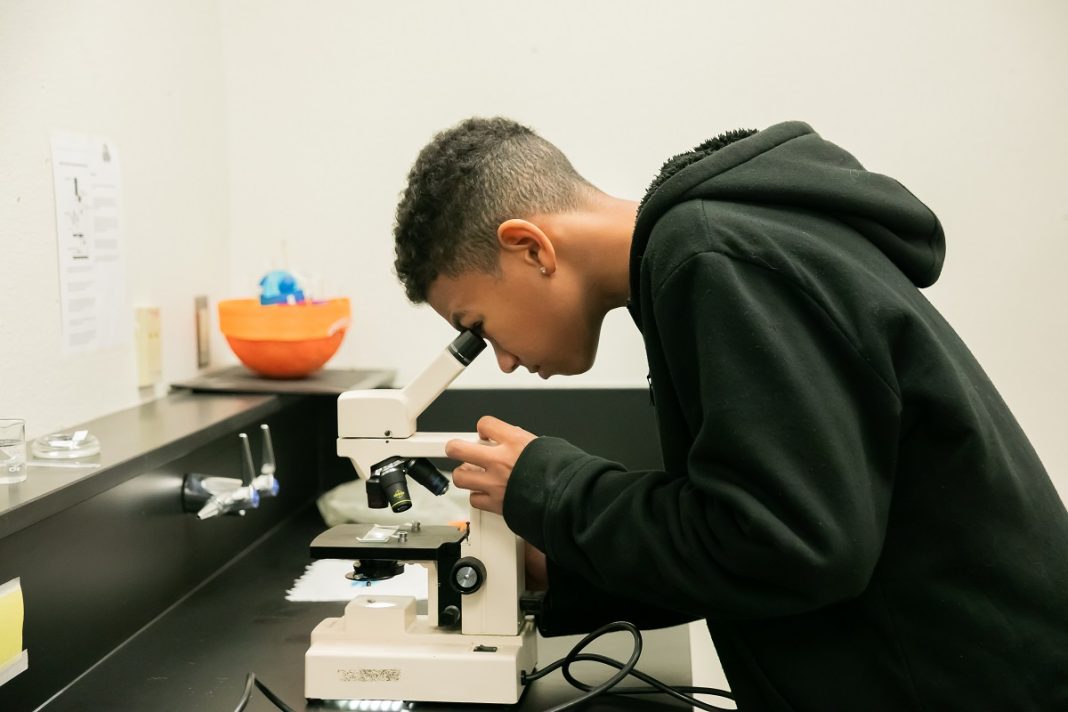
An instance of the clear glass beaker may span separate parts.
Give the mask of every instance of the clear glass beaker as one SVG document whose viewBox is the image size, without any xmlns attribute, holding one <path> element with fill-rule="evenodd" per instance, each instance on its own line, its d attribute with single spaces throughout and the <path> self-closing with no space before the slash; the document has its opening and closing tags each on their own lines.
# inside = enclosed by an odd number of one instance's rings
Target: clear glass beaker
<svg viewBox="0 0 1068 712">
<path fill-rule="evenodd" d="M 17 483 L 26 480 L 26 457 L 25 424 L 22 419 L 0 419 L 0 485 Z"/>
</svg>

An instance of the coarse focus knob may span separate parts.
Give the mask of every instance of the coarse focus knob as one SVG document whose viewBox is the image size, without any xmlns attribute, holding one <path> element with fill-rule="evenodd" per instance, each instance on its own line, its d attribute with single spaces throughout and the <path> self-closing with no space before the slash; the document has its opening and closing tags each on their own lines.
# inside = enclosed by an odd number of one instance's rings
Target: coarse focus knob
<svg viewBox="0 0 1068 712">
<path fill-rule="evenodd" d="M 454 589 L 464 596 L 478 591 L 486 580 L 486 570 L 481 561 L 473 557 L 465 557 L 458 560 L 452 567 L 451 583 Z"/>
</svg>

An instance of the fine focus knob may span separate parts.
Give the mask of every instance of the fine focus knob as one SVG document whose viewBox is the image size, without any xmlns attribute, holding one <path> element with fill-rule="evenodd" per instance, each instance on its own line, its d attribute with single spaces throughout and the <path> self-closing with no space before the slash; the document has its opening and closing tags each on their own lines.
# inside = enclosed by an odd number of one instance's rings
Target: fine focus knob
<svg viewBox="0 0 1068 712">
<path fill-rule="evenodd" d="M 466 596 L 479 590 L 485 581 L 486 577 L 486 569 L 480 560 L 472 557 L 466 557 L 458 560 L 453 566 L 451 579 L 453 588 L 461 594 Z"/>
<path fill-rule="evenodd" d="M 457 606 L 453 605 L 450 605 L 445 607 L 439 616 L 440 625 L 447 627 L 455 626 L 460 622 L 461 612 Z"/>
</svg>

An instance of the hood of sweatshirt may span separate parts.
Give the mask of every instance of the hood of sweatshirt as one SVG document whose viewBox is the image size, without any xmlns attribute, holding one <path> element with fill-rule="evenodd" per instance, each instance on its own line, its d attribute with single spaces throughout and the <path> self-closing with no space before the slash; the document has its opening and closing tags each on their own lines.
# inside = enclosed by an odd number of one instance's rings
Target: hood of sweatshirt
<svg viewBox="0 0 1068 712">
<path fill-rule="evenodd" d="M 653 228 L 659 217 L 679 203 L 695 199 L 702 199 L 791 208 L 830 215 L 855 228 L 858 239 L 867 239 L 880 250 L 919 288 L 932 285 L 940 274 L 946 252 L 943 228 L 933 212 L 895 179 L 866 170 L 850 153 L 820 137 L 806 122 L 784 122 L 761 131 L 741 130 L 725 133 L 667 161 L 645 195 L 639 208 L 631 248 L 630 275 L 632 304 L 638 304 L 640 263 Z"/>
</svg>

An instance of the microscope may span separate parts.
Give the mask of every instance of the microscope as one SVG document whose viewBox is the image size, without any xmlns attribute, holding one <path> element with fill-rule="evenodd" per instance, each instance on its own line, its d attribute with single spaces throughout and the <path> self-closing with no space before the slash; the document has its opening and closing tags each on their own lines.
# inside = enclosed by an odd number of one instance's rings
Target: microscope
<svg viewBox="0 0 1068 712">
<path fill-rule="evenodd" d="M 472 508 L 466 527 L 414 524 L 390 526 L 353 523 L 334 526 L 311 543 L 311 557 L 351 559 L 354 563 L 350 579 L 374 582 L 398 575 L 411 563 L 428 569 L 427 611 L 420 614 L 414 597 L 375 595 L 373 586 L 347 604 L 342 617 L 323 620 L 311 633 L 311 645 L 305 656 L 305 697 L 314 700 L 384 700 L 515 704 L 523 692 L 522 674 L 535 670 L 537 633 L 519 606 L 524 584 L 523 542 L 510 531 L 501 516 Z M 445 458 L 445 444 L 452 439 L 481 442 L 477 433 L 419 433 L 415 420 L 485 347 L 483 339 L 465 330 L 405 389 L 350 390 L 339 396 L 337 455 L 348 458 L 366 485 L 369 506 L 403 512 L 410 508 L 409 479 L 441 496 L 450 484 L 429 458 Z"/>
</svg>

